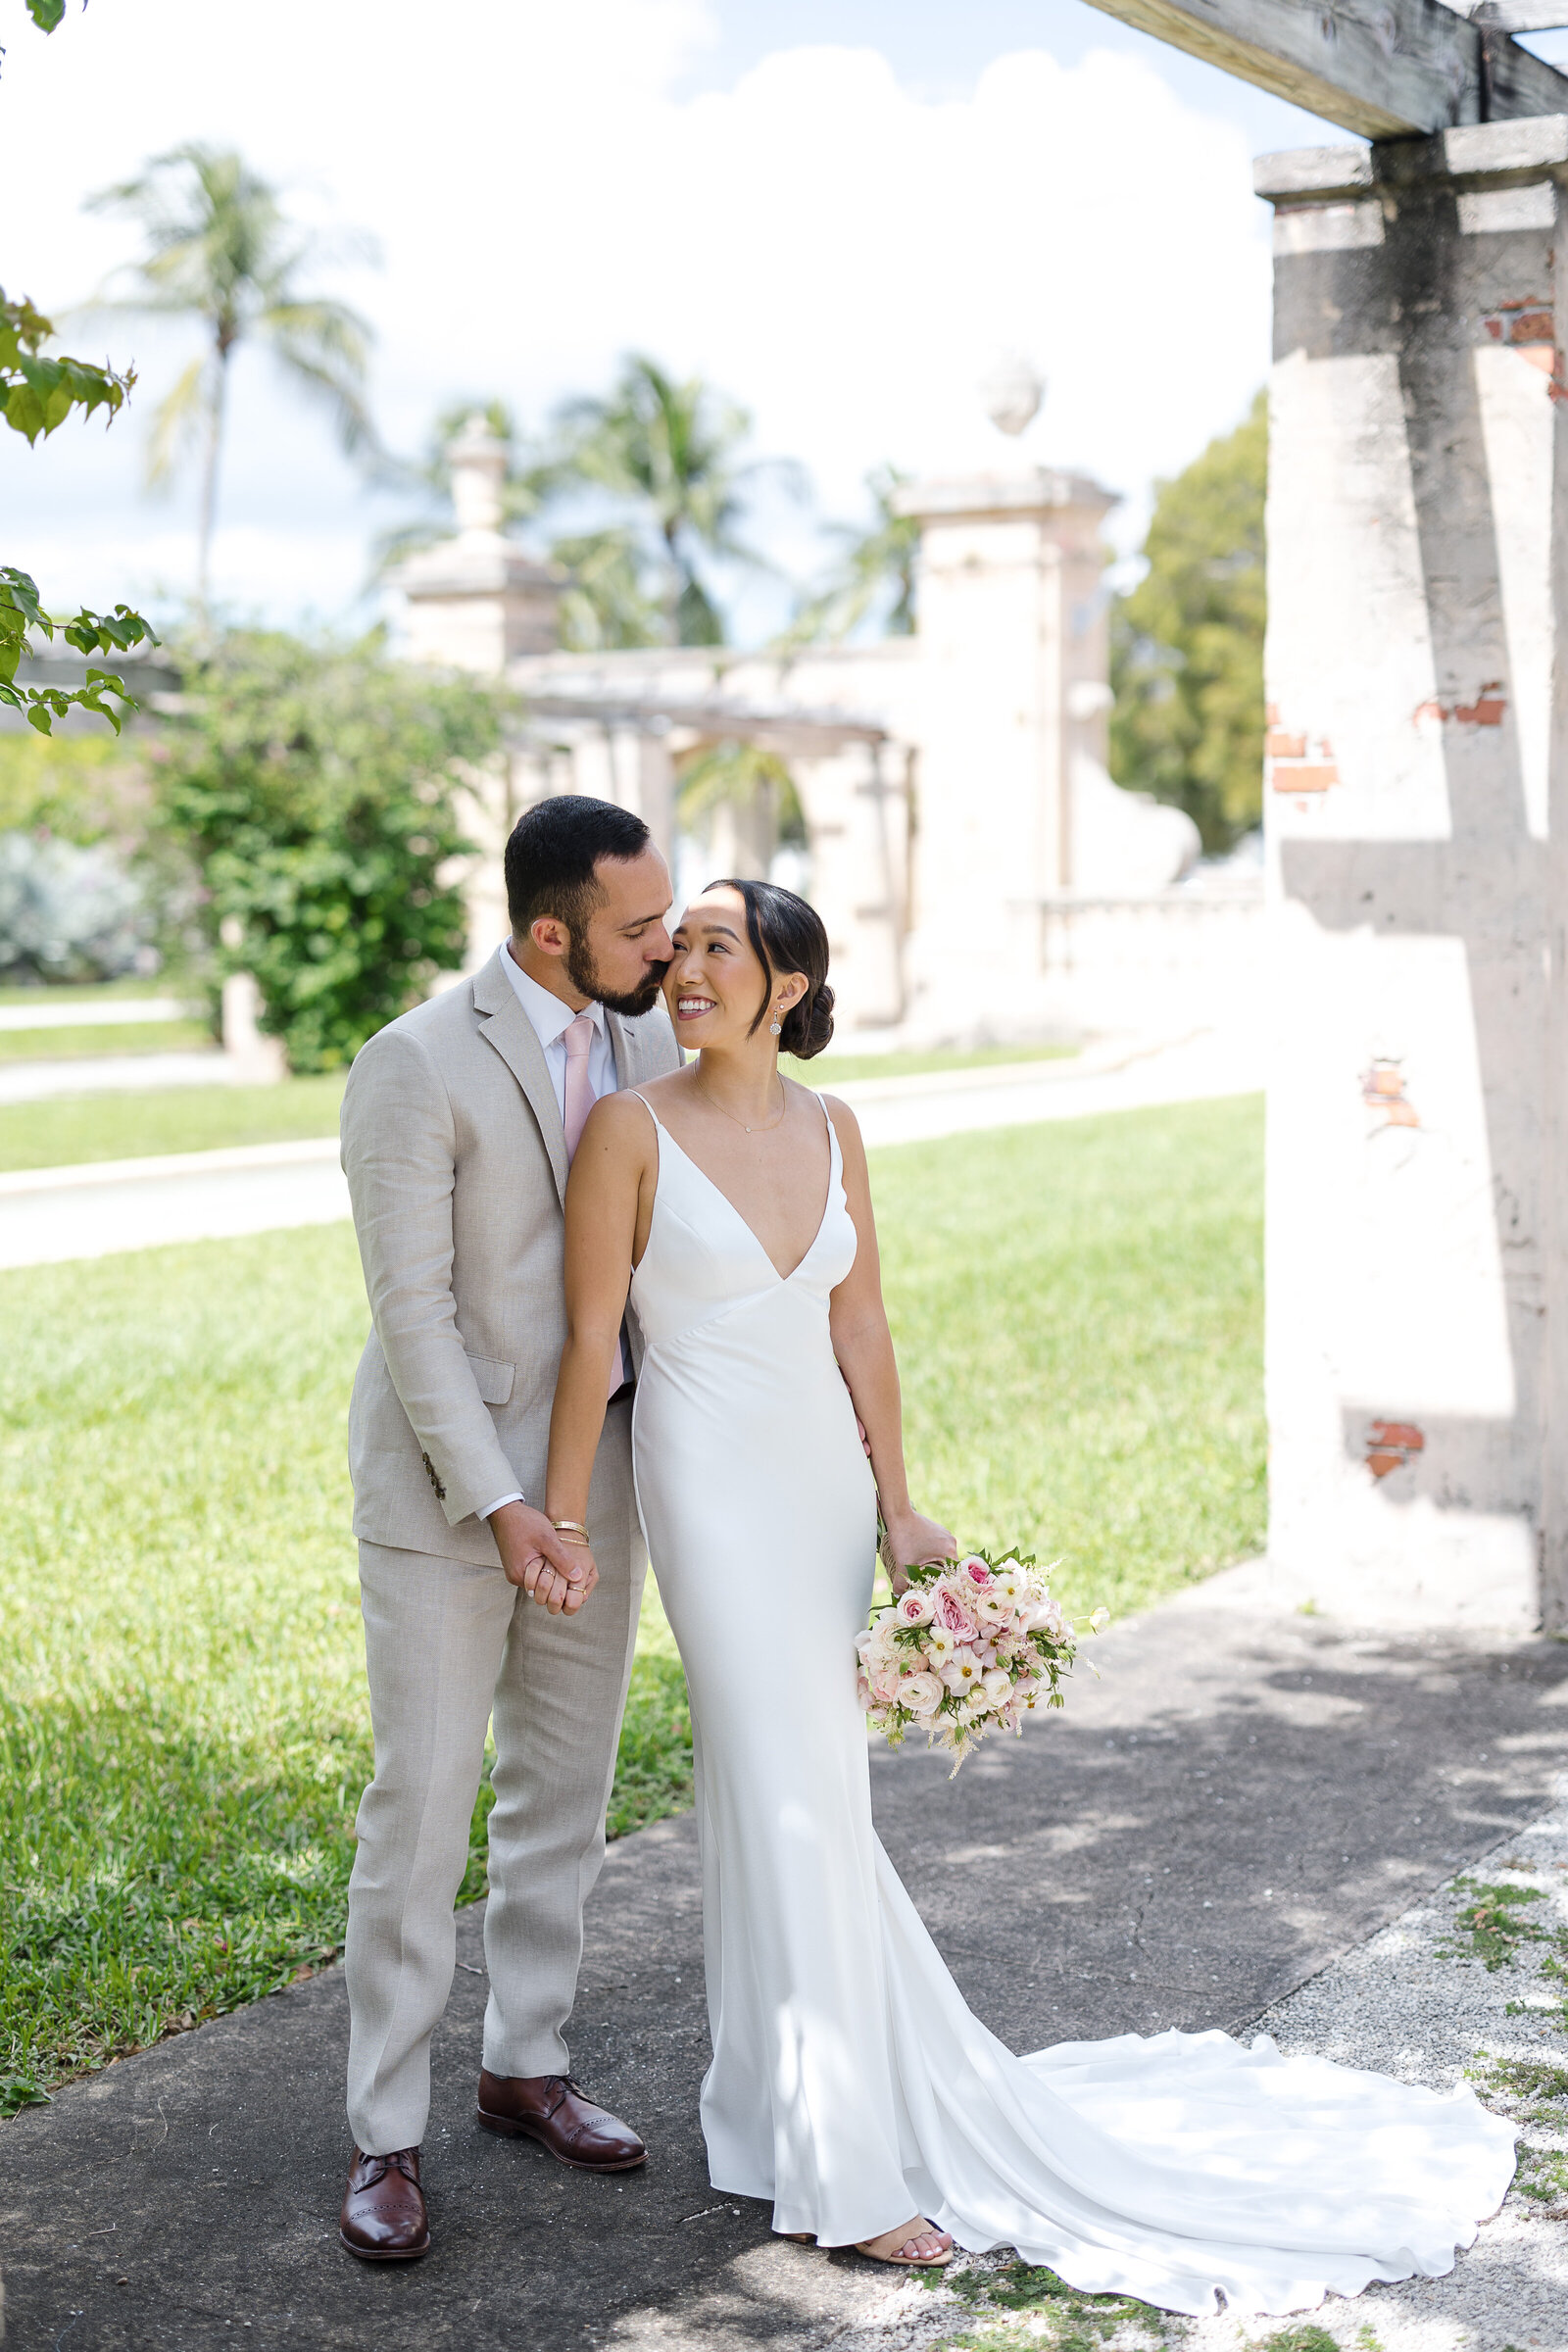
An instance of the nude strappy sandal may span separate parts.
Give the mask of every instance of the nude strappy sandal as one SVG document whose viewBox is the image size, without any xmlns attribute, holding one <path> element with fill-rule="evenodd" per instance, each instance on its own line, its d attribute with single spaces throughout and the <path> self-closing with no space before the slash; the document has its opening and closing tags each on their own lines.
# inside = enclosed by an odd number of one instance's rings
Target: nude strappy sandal
<svg viewBox="0 0 1568 2352">
<path fill-rule="evenodd" d="M 889 2253 L 879 2253 L 874 2250 L 874 2241 L 858 2242 L 856 2250 L 867 2258 L 893 2267 L 925 2268 L 944 2268 L 953 2260 L 956 2249 L 951 2240 L 946 2249 L 929 2256 L 909 2256 L 903 2250 L 915 2235 L 921 2234 L 920 2230 L 911 2230 L 902 2246 Z M 925 2227 L 939 2235 L 947 2235 L 927 2220 Z"/>
</svg>

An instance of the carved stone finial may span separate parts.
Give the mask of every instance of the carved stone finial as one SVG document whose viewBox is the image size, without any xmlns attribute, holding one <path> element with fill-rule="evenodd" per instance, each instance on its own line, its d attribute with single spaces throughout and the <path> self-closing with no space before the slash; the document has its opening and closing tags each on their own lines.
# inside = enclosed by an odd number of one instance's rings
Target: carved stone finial
<svg viewBox="0 0 1568 2352">
<path fill-rule="evenodd" d="M 507 447 L 491 431 L 482 414 L 471 413 L 448 450 L 455 516 L 460 534 L 498 532 L 503 518 L 503 490 L 507 462 Z"/>
<path fill-rule="evenodd" d="M 998 429 L 1011 437 L 1022 435 L 1039 412 L 1045 391 L 1045 382 L 1028 357 L 1016 351 L 1002 356 L 981 380 L 979 387 L 988 415 Z"/>
</svg>

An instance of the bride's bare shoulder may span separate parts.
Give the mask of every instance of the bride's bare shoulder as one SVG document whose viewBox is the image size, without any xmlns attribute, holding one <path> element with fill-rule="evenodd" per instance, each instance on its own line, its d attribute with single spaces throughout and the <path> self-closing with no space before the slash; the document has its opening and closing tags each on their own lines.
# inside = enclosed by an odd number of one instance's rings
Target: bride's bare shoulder
<svg viewBox="0 0 1568 2352">
<path fill-rule="evenodd" d="M 646 1157 L 656 1136 L 649 1102 L 636 1099 L 642 1090 L 626 1090 L 606 1095 L 593 1107 L 583 1131 L 584 1139 L 617 1159 Z"/>
<path fill-rule="evenodd" d="M 824 1093 L 818 1097 L 838 1136 L 841 1149 L 848 1157 L 863 1158 L 863 1143 L 856 1115 L 849 1105 L 837 1097 Z"/>
</svg>

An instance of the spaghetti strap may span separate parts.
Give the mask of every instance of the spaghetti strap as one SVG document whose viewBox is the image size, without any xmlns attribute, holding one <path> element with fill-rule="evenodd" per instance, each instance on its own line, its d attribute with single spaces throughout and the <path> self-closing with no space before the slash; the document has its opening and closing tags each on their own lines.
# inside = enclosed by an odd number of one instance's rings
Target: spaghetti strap
<svg viewBox="0 0 1568 2352">
<path fill-rule="evenodd" d="M 623 1091 L 643 1102 L 655 1124 L 657 1130 L 662 1131 L 662 1124 L 652 1105 L 638 1088 L 632 1088 Z"/>
</svg>

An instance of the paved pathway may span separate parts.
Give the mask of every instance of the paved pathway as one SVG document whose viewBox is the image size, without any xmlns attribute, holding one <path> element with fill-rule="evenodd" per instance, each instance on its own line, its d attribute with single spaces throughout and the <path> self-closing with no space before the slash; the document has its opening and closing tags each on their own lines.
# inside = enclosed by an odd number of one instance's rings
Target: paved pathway
<svg viewBox="0 0 1568 2352">
<path fill-rule="evenodd" d="M 858 2259 L 773 2243 L 764 2207 L 709 2189 L 694 2109 L 706 2053 L 694 1833 L 689 1819 L 658 1826 L 613 1847 L 592 1905 L 572 2051 L 583 2079 L 647 2132 L 654 2157 L 646 2174 L 613 2182 L 566 2173 L 535 2148 L 489 2138 L 470 2119 L 484 1990 L 478 1912 L 462 1916 L 456 1992 L 436 2043 L 436 2100 L 426 2151 L 437 2250 L 411 2270 L 366 2271 L 340 2253 L 332 2227 L 345 2150 L 339 2092 L 347 2020 L 339 1971 L 112 2068 L 0 2129 L 0 2215 L 15 2352 L 211 2352 L 242 2342 L 309 2352 L 566 2352 L 591 2345 L 714 2352 L 824 2346 L 886 2308 L 888 2278 Z M 877 1751 L 873 1778 L 881 1832 L 969 2000 L 1015 2046 L 1170 2026 L 1239 2029 L 1544 1809 L 1568 1724 L 1568 1645 L 1460 1634 L 1382 1634 L 1290 1611 L 1253 1571 L 1236 1571 L 1105 1637 L 1096 1651 L 1104 1680 L 1076 1688 L 1067 1713 L 981 1750 L 950 1785 L 941 1758 Z"/>
<path fill-rule="evenodd" d="M 107 1254 L 163 1244 L 335 1221 L 350 1213 L 334 1137 L 232 1150 L 0 1174 L 0 1268 Z M 1070 1062 L 1039 1062 L 848 1083 L 840 1091 L 856 1109 L 869 1145 L 880 1147 L 960 1133 L 1253 1091 L 1262 1084 L 1256 1054 L 1245 1045 L 1206 1034 L 1170 1044 L 1123 1040 L 1089 1049 Z"/>
</svg>

